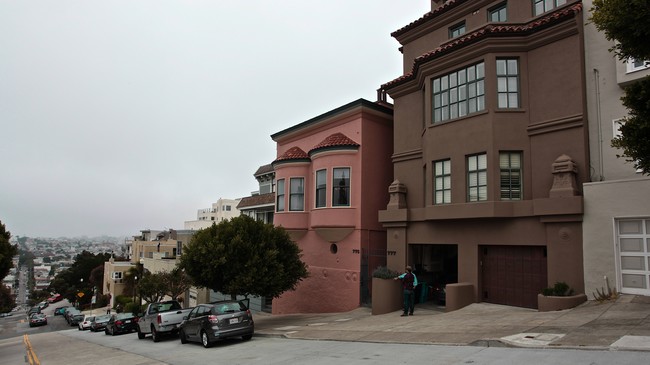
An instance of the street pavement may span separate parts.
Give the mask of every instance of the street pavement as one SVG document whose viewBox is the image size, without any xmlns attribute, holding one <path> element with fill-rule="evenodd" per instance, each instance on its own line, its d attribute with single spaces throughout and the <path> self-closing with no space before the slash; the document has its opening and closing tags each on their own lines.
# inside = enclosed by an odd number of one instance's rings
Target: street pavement
<svg viewBox="0 0 650 365">
<path fill-rule="evenodd" d="M 443 308 L 429 304 L 417 305 L 413 316 L 401 317 L 402 310 L 382 315 L 372 315 L 370 308 L 362 307 L 347 313 L 279 315 L 255 313 L 255 335 L 282 337 L 294 339 L 351 341 L 385 343 L 428 344 L 451 345 L 468 345 L 490 347 L 512 347 L 650 351 L 650 297 L 623 295 L 616 300 L 602 303 L 589 301 L 573 309 L 551 312 L 540 312 L 536 310 L 485 303 L 475 303 L 456 311 L 445 313 Z"/>
</svg>

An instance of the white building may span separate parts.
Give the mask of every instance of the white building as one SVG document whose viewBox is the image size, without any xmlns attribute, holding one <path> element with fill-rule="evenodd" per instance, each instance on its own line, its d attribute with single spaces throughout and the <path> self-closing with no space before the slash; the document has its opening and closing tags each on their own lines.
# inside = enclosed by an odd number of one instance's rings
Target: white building
<svg viewBox="0 0 650 365">
<path fill-rule="evenodd" d="M 611 140 L 619 134 L 620 119 L 627 115 L 627 111 L 620 101 L 624 87 L 650 74 L 649 63 L 632 60 L 621 62 L 608 49 L 613 46 L 613 42 L 607 41 L 603 33 L 598 32 L 588 18 L 592 12 L 584 11 L 585 49 L 585 78 L 587 86 L 587 109 L 589 126 L 591 182 L 583 185 L 584 202 L 583 241 L 585 292 L 591 299 L 596 290 L 606 287 L 604 277 L 608 278 L 610 285 L 622 293 L 650 295 L 650 178 L 643 175 L 624 159 L 616 157 L 623 152 L 612 147 Z M 592 7 L 592 0 L 587 0 L 583 2 L 585 11 Z"/>
<path fill-rule="evenodd" d="M 197 230 L 210 227 L 214 223 L 218 224 L 219 222 L 230 219 L 239 215 L 240 213 L 237 207 L 241 199 L 226 199 L 220 198 L 217 202 L 213 203 L 211 208 L 199 209 L 197 213 L 197 219 L 192 221 L 186 221 L 184 224 L 184 230 Z"/>
</svg>

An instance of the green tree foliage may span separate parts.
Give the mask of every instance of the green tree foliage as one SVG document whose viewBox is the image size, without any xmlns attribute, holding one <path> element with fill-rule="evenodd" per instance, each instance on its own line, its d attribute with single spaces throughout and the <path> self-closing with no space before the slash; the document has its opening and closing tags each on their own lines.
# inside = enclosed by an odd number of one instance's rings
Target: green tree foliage
<svg viewBox="0 0 650 365">
<path fill-rule="evenodd" d="M 162 272 L 163 278 L 168 295 L 175 299 L 182 295 L 189 289 L 192 284 L 191 278 L 186 274 L 184 270 L 179 267 L 177 267 L 169 272 Z"/>
<path fill-rule="evenodd" d="M 607 39 L 616 42 L 612 50 L 619 58 L 624 61 L 630 58 L 650 60 L 650 26 L 648 20 L 650 16 L 650 2 L 647 0 L 594 0 L 590 19 L 598 30 L 604 33 Z"/>
<path fill-rule="evenodd" d="M 166 295 L 167 291 L 166 283 L 164 275 L 161 273 L 151 274 L 153 273 L 145 273 L 142 279 L 139 279 L 137 285 L 137 295 L 148 303 L 158 302 Z"/>
<path fill-rule="evenodd" d="M 5 286 L 0 284 L 0 313 L 3 313 L 11 311 L 15 305 L 15 297 L 11 294 L 10 289 Z"/>
<path fill-rule="evenodd" d="M 94 269 L 103 264 L 110 259 L 110 253 L 94 254 L 85 250 L 76 256 L 73 263 L 70 268 L 62 271 L 50 282 L 49 290 L 60 294 L 72 302 L 79 301 L 80 305 L 86 305 L 90 303 L 93 293 L 93 287 L 96 286 L 91 279 L 91 273 Z M 82 297 L 78 297 L 78 293 L 85 293 Z"/>
<path fill-rule="evenodd" d="M 0 221 L 0 280 L 6 277 L 10 270 L 13 266 L 13 257 L 17 254 L 18 250 L 17 245 L 11 245 L 9 241 L 11 237 L 10 231 L 6 231 L 5 225 Z"/>
<path fill-rule="evenodd" d="M 629 111 L 629 116 L 625 117 L 625 121 L 621 127 L 622 137 L 617 138 L 612 141 L 612 146 L 623 149 L 623 155 L 627 161 L 633 163 L 636 169 L 640 169 L 646 174 L 650 174 L 650 79 L 648 77 L 640 81 L 634 83 L 627 87 L 624 97 L 622 99 L 623 105 L 627 107 Z"/>
<path fill-rule="evenodd" d="M 611 50 L 623 61 L 630 59 L 650 61 L 650 20 L 650 0 L 594 0 L 590 19 L 598 30 L 603 32 L 608 40 L 615 42 Z M 612 146 L 623 150 L 621 157 L 632 163 L 645 174 L 650 174 L 650 149 L 647 145 L 650 138 L 650 77 L 645 78 L 625 88 L 625 94 L 622 99 L 623 103 L 629 110 L 629 116 L 624 119 L 624 124 L 621 129 L 622 135 L 612 141 Z"/>
<path fill-rule="evenodd" d="M 232 296 L 241 295 L 245 296 L 254 295 L 268 297 L 277 297 L 287 290 L 293 290 L 300 281 L 308 276 L 307 267 L 300 259 L 301 255 L 299 247 L 293 242 L 283 228 L 260 222 L 246 216 L 240 216 L 230 220 L 221 222 L 198 232 L 184 250 L 181 259 L 180 266 L 192 279 L 197 286 L 209 288 Z"/>
</svg>

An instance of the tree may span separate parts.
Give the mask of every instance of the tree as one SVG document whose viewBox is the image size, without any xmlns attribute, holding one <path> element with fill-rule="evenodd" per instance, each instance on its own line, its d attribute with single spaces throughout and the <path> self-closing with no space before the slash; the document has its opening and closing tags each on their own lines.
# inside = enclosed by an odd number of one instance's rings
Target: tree
<svg viewBox="0 0 650 365">
<path fill-rule="evenodd" d="M 166 283 L 163 274 L 159 273 L 154 274 L 150 273 L 145 273 L 139 281 L 137 285 L 138 292 L 141 298 L 145 300 L 148 303 L 153 303 L 158 302 L 166 295 L 167 291 Z"/>
<path fill-rule="evenodd" d="M 0 285 L 0 313 L 3 313 L 11 311 L 15 305 L 15 298 L 11 293 L 9 288 L 1 284 Z"/>
<path fill-rule="evenodd" d="M 110 259 L 110 253 L 96 254 L 84 250 L 80 254 L 76 255 L 73 263 L 70 268 L 62 271 L 53 279 L 49 286 L 49 290 L 60 294 L 71 302 L 79 301 L 80 305 L 85 305 L 90 303 L 93 293 L 93 286 L 97 285 L 91 280 L 91 272 L 101 264 L 102 268 L 104 263 Z M 79 297 L 78 293 L 83 293 L 83 296 Z"/>
<path fill-rule="evenodd" d="M 13 266 L 13 257 L 17 254 L 18 250 L 17 245 L 11 245 L 9 241 L 11 237 L 10 231 L 6 231 L 5 225 L 0 221 L 0 280 L 5 278 Z"/>
<path fill-rule="evenodd" d="M 631 59 L 650 61 L 650 21 L 650 4 L 648 0 L 594 0 L 590 19 L 598 30 L 604 32 L 607 39 L 615 42 L 611 50 L 623 61 L 627 61 Z M 629 111 L 629 116 L 623 119 L 623 125 L 621 129 L 621 136 L 616 138 L 612 142 L 612 146 L 624 150 L 622 156 L 645 174 L 650 174 L 650 149 L 647 145 L 647 141 L 650 140 L 650 76 L 625 88 L 625 94 L 622 98 L 623 104 Z"/>
<path fill-rule="evenodd" d="M 281 227 L 275 227 L 242 215 L 202 230 L 196 233 L 184 251 L 179 265 L 192 279 L 197 286 L 204 287 L 230 295 L 234 298 L 238 295 L 249 296 L 277 297 L 287 290 L 294 290 L 299 282 L 308 276 L 307 267 L 300 259 L 301 255 L 299 247 L 291 240 L 287 232 Z"/>
<path fill-rule="evenodd" d="M 174 300 L 180 296 L 188 290 L 192 284 L 191 278 L 186 274 L 184 270 L 179 267 L 177 267 L 169 272 L 162 272 L 164 282 L 167 289 L 167 294 L 171 296 Z"/>
</svg>

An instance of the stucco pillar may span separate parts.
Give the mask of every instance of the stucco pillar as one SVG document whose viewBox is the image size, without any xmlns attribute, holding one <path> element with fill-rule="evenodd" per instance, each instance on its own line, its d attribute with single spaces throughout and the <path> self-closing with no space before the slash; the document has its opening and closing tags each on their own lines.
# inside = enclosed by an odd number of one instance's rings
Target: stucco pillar
<svg viewBox="0 0 650 365">
<path fill-rule="evenodd" d="M 578 170 L 576 165 L 568 155 L 560 155 L 552 165 L 553 180 L 553 184 L 549 193 L 549 198 L 557 198 L 580 195 L 577 183 L 576 176 Z"/>
<path fill-rule="evenodd" d="M 408 255 L 406 231 L 408 223 L 408 212 L 406 200 L 407 187 L 398 180 L 395 180 L 389 187 L 389 193 L 390 199 L 386 210 L 379 212 L 379 220 L 386 229 L 387 235 L 387 267 L 394 270 L 401 271 L 407 265 Z"/>
</svg>

